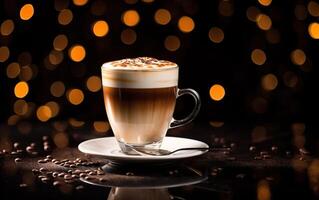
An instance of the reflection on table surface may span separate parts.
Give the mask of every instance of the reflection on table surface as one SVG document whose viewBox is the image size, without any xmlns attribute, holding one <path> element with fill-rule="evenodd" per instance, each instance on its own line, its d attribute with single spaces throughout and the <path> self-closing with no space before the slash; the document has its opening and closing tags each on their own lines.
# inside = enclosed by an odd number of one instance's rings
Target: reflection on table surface
<svg viewBox="0 0 319 200">
<path fill-rule="evenodd" d="M 32 129 L 32 135 L 23 135 L 15 128 L 2 126 L 1 130 L 0 183 L 1 199 L 26 198 L 68 199 L 72 198 L 81 199 L 93 198 L 98 199 L 127 199 L 131 198 L 140 199 L 166 199 L 175 197 L 175 199 L 264 199 L 295 198 L 312 199 L 317 197 L 319 163 L 317 159 L 317 134 L 309 134 L 316 132 L 315 126 L 298 123 L 286 127 L 273 125 L 255 125 L 238 128 L 235 124 L 226 124 L 222 126 L 213 126 L 207 123 L 189 126 L 169 133 L 169 135 L 191 138 L 203 141 L 214 147 L 222 146 L 231 147 L 230 151 L 214 151 L 206 153 L 202 156 L 163 165 L 124 165 L 110 162 L 102 157 L 91 156 L 80 153 L 76 147 L 82 141 L 100 136 L 84 128 L 69 128 L 62 131 L 55 126 L 47 125 L 34 125 Z"/>
</svg>

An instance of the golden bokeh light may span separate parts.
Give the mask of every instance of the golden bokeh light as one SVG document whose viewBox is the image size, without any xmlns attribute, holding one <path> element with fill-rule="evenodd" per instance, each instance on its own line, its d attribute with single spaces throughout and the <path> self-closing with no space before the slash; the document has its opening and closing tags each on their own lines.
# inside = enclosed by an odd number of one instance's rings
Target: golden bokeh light
<svg viewBox="0 0 319 200">
<path fill-rule="evenodd" d="M 65 90 L 65 86 L 63 82 L 61 81 L 56 81 L 51 85 L 50 90 L 51 94 L 55 97 L 60 97 L 64 94 Z"/>
<path fill-rule="evenodd" d="M 21 69 L 19 76 L 20 80 L 27 81 L 31 80 L 33 76 L 33 72 L 30 66 L 26 65 L 28 66 L 22 66 Z"/>
<path fill-rule="evenodd" d="M 210 40 L 215 43 L 221 43 L 224 39 L 224 33 L 222 29 L 217 27 L 213 27 L 209 30 L 209 34 L 208 35 Z"/>
<path fill-rule="evenodd" d="M 13 31 L 15 26 L 14 27 L 14 23 L 13 20 L 9 19 L 8 19 L 4 21 L 3 21 L 0 26 L 0 34 L 4 36 L 6 36 L 10 35 Z"/>
<path fill-rule="evenodd" d="M 68 121 L 71 126 L 74 127 L 78 128 L 83 126 L 84 124 L 85 126 L 85 122 L 83 121 L 78 120 L 74 118 L 70 118 Z"/>
<path fill-rule="evenodd" d="M 102 86 L 100 77 L 96 76 L 92 76 L 88 78 L 86 84 L 87 87 L 89 91 L 94 92 L 96 92 L 100 90 Z"/>
<path fill-rule="evenodd" d="M 49 120 L 52 116 L 52 113 L 50 107 L 45 105 L 41 105 L 43 106 L 39 106 L 36 112 L 36 115 L 39 120 L 43 122 L 45 122 Z"/>
<path fill-rule="evenodd" d="M 259 3 L 264 6 L 269 6 L 272 2 L 272 0 L 258 0 Z"/>
<path fill-rule="evenodd" d="M 257 186 L 257 199 L 260 200 L 271 200 L 271 193 L 269 185 L 267 181 L 266 180 L 263 180 L 259 181 L 259 182 Z"/>
<path fill-rule="evenodd" d="M 171 35 L 169 36 L 168 36 L 165 38 L 164 45 L 167 50 L 171 51 L 175 51 L 179 49 L 180 47 L 180 43 L 181 43 L 179 38 L 177 36 Z"/>
<path fill-rule="evenodd" d="M 308 28 L 308 32 L 310 36 L 314 39 L 319 39 L 319 23 L 315 22 L 314 22 L 310 24 L 309 24 Z"/>
<path fill-rule="evenodd" d="M 0 62 L 4 62 L 8 59 L 10 55 L 10 51 L 8 47 L 7 46 L 3 46 L 1 47 L 0 48 Z"/>
<path fill-rule="evenodd" d="M 128 10 L 124 12 L 122 16 L 122 22 L 126 25 L 131 27 L 135 26 L 139 23 L 140 19 L 140 17 L 137 11 L 135 10 Z"/>
<path fill-rule="evenodd" d="M 195 23 L 191 17 L 186 16 L 182 16 L 178 21 L 178 27 L 182 32 L 187 33 L 193 31 L 193 30 L 195 27 Z"/>
<path fill-rule="evenodd" d="M 319 5 L 318 3 L 314 1 L 310 1 L 307 6 L 308 11 L 311 16 L 315 17 L 319 17 Z"/>
<path fill-rule="evenodd" d="M 59 103 L 53 102 L 55 101 L 51 101 L 49 102 L 48 102 L 44 105 L 48 107 L 49 107 L 49 108 L 51 112 L 51 118 L 57 116 L 59 112 L 60 108 L 58 104 Z"/>
<path fill-rule="evenodd" d="M 135 43 L 136 39 L 137 39 L 137 35 L 135 31 L 131 29 L 126 29 L 122 31 L 121 34 L 121 40 L 124 44 L 129 45 L 133 45 L 131 44 Z"/>
<path fill-rule="evenodd" d="M 82 91 L 79 89 L 72 89 L 68 91 L 67 94 L 67 98 L 70 103 L 74 105 L 78 105 L 82 103 L 84 99 L 84 95 Z"/>
<path fill-rule="evenodd" d="M 253 22 L 256 22 L 256 20 L 259 14 L 260 14 L 260 10 L 257 8 L 253 6 L 249 7 L 246 11 L 246 15 L 249 20 Z"/>
<path fill-rule="evenodd" d="M 10 78 L 16 78 L 20 73 L 20 65 L 18 63 L 14 62 L 12 63 L 7 66 L 6 74 L 7 72 L 7 77 Z"/>
<path fill-rule="evenodd" d="M 219 128 L 223 126 L 224 124 L 224 122 L 222 121 L 210 121 L 209 123 L 212 127 Z"/>
<path fill-rule="evenodd" d="M 110 125 L 106 122 L 102 121 L 95 121 L 93 124 L 94 130 L 99 133 L 105 133 L 110 129 Z"/>
<path fill-rule="evenodd" d="M 259 49 L 254 49 L 251 54 L 251 59 L 254 64 L 259 65 L 263 65 L 265 63 L 267 58 L 265 52 L 263 50 Z"/>
<path fill-rule="evenodd" d="M 277 77 L 273 74 L 268 74 L 264 76 L 263 76 L 261 80 L 261 85 L 263 89 L 269 91 L 274 90 L 277 86 L 278 85 L 278 81 Z"/>
<path fill-rule="evenodd" d="M 58 20 L 59 24 L 64 25 L 68 25 L 73 19 L 73 14 L 71 10 L 67 9 L 62 9 L 64 10 L 61 10 L 58 16 Z"/>
<path fill-rule="evenodd" d="M 21 99 L 17 100 L 14 104 L 13 109 L 15 114 L 20 115 L 25 115 L 28 111 L 28 105 L 26 101 Z"/>
<path fill-rule="evenodd" d="M 225 95 L 225 90 L 223 86 L 219 84 L 215 84 L 210 88 L 209 92 L 211 99 L 215 101 L 219 101 L 223 99 Z"/>
<path fill-rule="evenodd" d="M 78 6 L 82 6 L 86 4 L 87 4 L 88 0 L 73 0 L 73 3 Z"/>
<path fill-rule="evenodd" d="M 154 0 L 141 0 L 146 3 L 150 3 L 154 2 Z"/>
<path fill-rule="evenodd" d="M 52 65 L 56 65 L 60 64 L 63 60 L 64 56 L 62 52 L 60 51 L 52 50 L 49 55 L 48 58 L 49 56 L 49 61 Z"/>
<path fill-rule="evenodd" d="M 154 17 L 155 22 L 161 25 L 165 25 L 169 23 L 171 19 L 171 15 L 169 11 L 166 9 L 159 9 L 155 12 Z"/>
<path fill-rule="evenodd" d="M 264 14 L 259 14 L 256 19 L 257 26 L 261 29 L 264 30 L 269 30 L 272 26 L 272 21 L 270 17 L 268 15 Z"/>
<path fill-rule="evenodd" d="M 109 29 L 109 27 L 106 21 L 102 20 L 98 20 L 100 21 L 97 21 L 93 24 L 92 29 L 93 32 L 95 36 L 99 37 L 103 37 L 104 36 L 108 33 Z"/>
<path fill-rule="evenodd" d="M 62 34 L 58 35 L 57 35 L 54 40 L 53 43 L 53 48 L 58 51 L 62 51 L 63 50 L 67 47 L 68 43 L 68 39 L 66 35 Z"/>
<path fill-rule="evenodd" d="M 303 50 L 299 49 L 295 49 L 295 50 L 291 52 L 290 57 L 292 62 L 296 65 L 303 65 L 305 63 L 306 59 L 306 55 Z"/>
<path fill-rule="evenodd" d="M 229 1 L 220 1 L 219 3 L 218 10 L 220 14 L 221 15 L 227 17 L 228 17 L 232 16 L 234 12 L 233 3 Z"/>
<path fill-rule="evenodd" d="M 69 139 L 67 134 L 63 132 L 58 132 L 60 133 L 56 133 L 53 137 L 53 140 L 55 144 L 57 147 L 58 148 L 64 148 L 68 146 L 69 144 Z"/>
<path fill-rule="evenodd" d="M 31 19 L 34 14 L 34 8 L 32 4 L 25 4 L 22 8 L 21 6 L 20 13 L 20 18 L 23 20 L 27 20 Z"/>
<path fill-rule="evenodd" d="M 280 42 L 280 34 L 278 30 L 274 29 L 271 29 L 267 31 L 266 34 L 266 38 L 268 42 L 272 44 L 276 44 Z"/>
<path fill-rule="evenodd" d="M 75 62 L 80 62 L 84 59 L 86 55 L 86 51 L 84 47 L 82 45 L 76 44 L 77 45 L 73 45 L 69 50 L 69 57 Z"/>
<path fill-rule="evenodd" d="M 18 82 L 15 86 L 14 91 L 15 96 L 18 98 L 23 98 L 27 95 L 29 91 L 29 87 L 27 83 L 28 82 L 22 81 Z"/>
</svg>

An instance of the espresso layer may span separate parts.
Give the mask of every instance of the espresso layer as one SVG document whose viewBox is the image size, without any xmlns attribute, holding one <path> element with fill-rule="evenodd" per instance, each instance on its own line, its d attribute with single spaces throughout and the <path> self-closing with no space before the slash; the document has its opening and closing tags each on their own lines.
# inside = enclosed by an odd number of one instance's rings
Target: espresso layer
<svg viewBox="0 0 319 200">
<path fill-rule="evenodd" d="M 105 102 L 108 118 L 115 136 L 121 141 L 127 143 L 144 145 L 158 141 L 161 141 L 165 135 L 172 118 L 176 100 L 177 87 L 162 88 L 144 89 L 118 88 L 107 87 L 103 86 Z"/>
</svg>

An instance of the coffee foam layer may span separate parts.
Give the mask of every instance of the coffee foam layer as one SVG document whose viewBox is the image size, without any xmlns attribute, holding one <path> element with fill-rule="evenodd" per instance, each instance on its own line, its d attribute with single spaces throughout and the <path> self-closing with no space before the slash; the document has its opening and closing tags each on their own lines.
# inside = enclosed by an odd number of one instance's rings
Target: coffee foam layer
<svg viewBox="0 0 319 200">
<path fill-rule="evenodd" d="M 178 80 L 178 67 L 175 63 L 168 61 L 162 60 L 158 60 L 154 58 L 144 57 L 138 57 L 140 58 L 124 59 L 105 63 L 102 67 L 102 80 L 103 86 L 109 87 L 122 88 L 161 88 L 177 86 Z"/>
<path fill-rule="evenodd" d="M 150 70 L 150 71 L 154 70 L 158 70 L 172 68 L 176 68 L 178 64 L 169 61 L 163 60 L 159 60 L 154 58 L 148 57 L 139 57 L 137 58 L 130 58 L 124 59 L 108 62 L 103 64 L 102 68 L 113 70 L 141 70 L 146 71 Z"/>
<path fill-rule="evenodd" d="M 121 70 L 108 70 L 102 67 L 102 80 L 103 86 L 109 87 L 120 88 L 161 88 L 172 87 L 177 86 L 178 82 L 178 67 L 159 71 L 143 71 Z"/>
</svg>

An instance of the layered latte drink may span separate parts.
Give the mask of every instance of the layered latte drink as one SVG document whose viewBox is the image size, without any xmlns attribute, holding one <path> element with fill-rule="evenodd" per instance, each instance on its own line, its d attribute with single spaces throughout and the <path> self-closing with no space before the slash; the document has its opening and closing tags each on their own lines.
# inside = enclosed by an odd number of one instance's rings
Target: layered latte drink
<svg viewBox="0 0 319 200">
<path fill-rule="evenodd" d="M 173 62 L 146 57 L 141 57 L 130 59 L 124 59 L 105 63 L 101 68 L 105 107 L 110 124 L 114 134 L 123 152 L 128 154 L 132 153 L 132 148 L 136 147 L 143 148 L 158 148 L 166 134 L 168 128 L 180 126 L 189 122 L 195 117 L 199 110 L 200 102 L 198 94 L 193 89 L 183 89 L 179 90 L 177 86 L 178 82 L 178 66 Z M 196 101 L 193 111 L 189 116 L 182 120 L 173 120 L 173 114 L 177 97 L 184 94 L 189 94 L 193 96 Z"/>
</svg>

